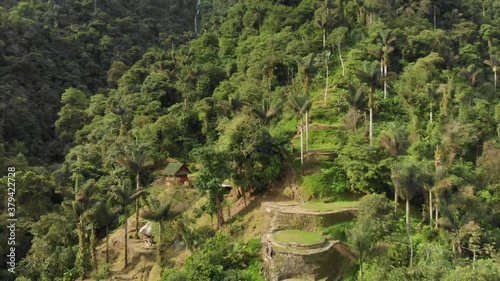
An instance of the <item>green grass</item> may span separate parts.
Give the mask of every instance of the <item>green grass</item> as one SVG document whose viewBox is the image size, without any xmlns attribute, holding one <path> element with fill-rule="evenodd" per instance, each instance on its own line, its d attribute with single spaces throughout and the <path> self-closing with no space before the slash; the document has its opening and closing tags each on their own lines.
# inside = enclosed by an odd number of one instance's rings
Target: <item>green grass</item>
<svg viewBox="0 0 500 281">
<path fill-rule="evenodd" d="M 340 202 L 336 202 L 326 203 L 319 201 L 309 201 L 300 206 L 302 207 L 302 208 L 314 211 L 324 212 L 329 211 L 340 211 L 346 208 L 355 208 L 359 206 L 359 201 Z"/>
<path fill-rule="evenodd" d="M 284 230 L 286 231 L 281 231 L 274 235 L 274 239 L 278 242 L 284 243 L 288 243 L 293 242 L 291 243 L 308 244 L 315 244 L 320 242 L 323 241 L 323 237 L 319 234 L 317 233 L 299 230 Z"/>
</svg>

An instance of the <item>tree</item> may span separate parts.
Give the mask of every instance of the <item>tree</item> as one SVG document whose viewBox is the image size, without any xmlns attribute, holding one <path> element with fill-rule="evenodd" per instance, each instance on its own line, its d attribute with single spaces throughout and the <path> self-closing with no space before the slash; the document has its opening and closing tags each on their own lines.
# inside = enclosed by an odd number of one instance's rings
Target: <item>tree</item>
<svg viewBox="0 0 500 281">
<path fill-rule="evenodd" d="M 354 71 L 355 75 L 357 76 L 360 81 L 367 84 L 369 88 L 369 98 L 368 102 L 369 112 L 369 136 L 370 144 L 372 144 L 373 134 L 373 113 L 374 99 L 375 87 L 380 80 L 380 73 L 378 72 L 378 68 L 379 64 L 377 62 L 363 61 L 361 68 Z"/>
<path fill-rule="evenodd" d="M 141 212 L 141 216 L 145 219 L 154 221 L 158 223 L 159 230 L 158 234 L 157 257 L 158 262 L 161 264 L 163 260 L 162 259 L 164 255 L 163 236 L 163 222 L 170 218 L 170 212 L 171 204 L 167 202 L 168 203 L 163 203 L 156 199 L 152 197 L 148 196 L 147 198 L 148 208 Z"/>
<path fill-rule="evenodd" d="M 348 129 L 352 129 L 355 133 L 357 130 L 358 114 L 360 109 L 362 109 L 366 103 L 366 96 L 363 91 L 363 88 L 350 84 L 346 88 L 347 92 L 346 99 L 349 109 L 348 108 L 348 112 L 344 118 L 344 124 Z"/>
<path fill-rule="evenodd" d="M 117 216 L 120 211 L 118 207 L 114 206 L 113 197 L 109 197 L 107 201 L 100 200 L 93 206 L 91 216 L 92 214 L 91 220 L 94 225 L 92 231 L 94 231 L 95 227 L 100 226 L 104 226 L 106 234 L 106 263 L 109 263 L 109 227 L 115 220 Z M 92 259 L 95 257 L 95 253 L 92 255 Z M 95 252 L 95 249 L 90 249 L 92 250 Z"/>
<path fill-rule="evenodd" d="M 199 174 L 193 184 L 202 192 L 207 194 L 209 199 L 209 207 L 215 211 L 217 215 L 217 227 L 220 228 L 225 224 L 222 201 L 223 201 L 224 188 L 222 184 L 230 175 L 230 157 L 228 153 L 220 150 L 213 146 L 208 146 L 196 149 L 192 153 L 193 158 L 197 160 L 202 167 Z"/>
<path fill-rule="evenodd" d="M 89 247 L 87 244 L 87 238 L 86 231 L 88 222 L 88 218 L 91 214 L 91 209 L 94 202 L 92 197 L 96 186 L 94 180 L 90 180 L 81 186 L 79 191 L 75 195 L 75 200 L 71 204 L 71 209 L 78 219 L 77 225 L 78 239 L 78 252 L 76 258 L 75 266 L 79 276 L 83 278 L 90 269 L 91 264 L 90 262 L 92 257 L 89 257 Z"/>
<path fill-rule="evenodd" d="M 378 243 L 386 236 L 395 230 L 396 214 L 390 210 L 392 209 L 391 202 L 384 196 L 379 194 L 365 195 L 360 201 L 360 208 L 357 213 L 357 217 L 354 226 L 348 230 L 348 241 L 357 257 L 359 266 L 359 280 L 363 281 L 363 266 L 367 259 L 375 255 L 376 252 L 384 247 L 382 243 Z"/>
<path fill-rule="evenodd" d="M 149 169 L 153 165 L 153 161 L 151 159 L 149 148 L 139 145 L 126 145 L 123 149 L 124 156 L 118 156 L 117 161 L 122 167 L 126 168 L 129 172 L 135 176 L 136 186 L 136 192 L 141 189 L 140 184 L 140 179 L 141 175 Z M 139 231 L 139 218 L 140 204 L 139 199 L 141 198 L 136 198 L 135 202 L 136 218 L 136 227 L 135 238 L 138 239 L 139 237 L 138 233 Z"/>
<path fill-rule="evenodd" d="M 465 68 L 461 69 L 460 72 L 469 83 L 470 81 L 470 83 L 473 88 L 476 84 L 476 81 L 477 75 L 483 72 L 483 69 L 478 69 L 476 70 L 474 65 L 472 64 Z"/>
<path fill-rule="evenodd" d="M 500 61 L 497 57 L 491 56 L 490 60 L 485 60 L 484 63 L 491 67 L 493 72 L 494 72 L 494 84 L 495 90 L 497 87 L 497 73 L 499 69 L 500 65 Z"/>
<path fill-rule="evenodd" d="M 387 82 L 390 77 L 388 77 L 388 73 L 387 70 L 389 62 L 389 55 L 394 51 L 394 47 L 393 47 L 389 45 L 397 39 L 394 37 L 389 37 L 390 33 L 390 30 L 386 29 L 381 31 L 380 30 L 380 34 L 382 42 L 382 58 L 383 72 L 381 76 L 382 76 L 384 84 L 384 99 L 388 98 L 387 97 Z"/>
<path fill-rule="evenodd" d="M 400 195 L 406 202 L 406 227 L 407 241 L 410 252 L 410 267 L 413 267 L 413 245 L 411 240 L 410 227 L 410 202 L 417 193 L 421 191 L 430 180 L 430 174 L 425 163 L 409 157 L 406 157 L 395 163 L 391 171 L 391 177 L 395 188 L 399 190 Z"/>
<path fill-rule="evenodd" d="M 65 144 L 69 144 L 74 138 L 76 132 L 81 129 L 87 120 L 87 115 L 85 111 L 89 104 L 89 100 L 85 94 L 80 90 L 73 88 L 69 88 L 62 94 L 61 98 L 61 102 L 63 106 L 58 114 L 58 118 L 55 123 L 56 130 L 60 138 Z"/>
<path fill-rule="evenodd" d="M 117 204 L 122 207 L 123 215 L 125 220 L 124 223 L 124 248 L 125 268 L 128 264 L 128 214 L 127 209 L 128 205 L 133 202 L 140 197 L 145 195 L 148 192 L 144 190 L 139 190 L 134 193 L 132 193 L 123 180 L 119 180 L 119 185 L 112 188 L 111 195 Z"/>
<path fill-rule="evenodd" d="M 303 134 L 304 128 L 304 116 L 310 109 L 312 105 L 312 101 L 309 98 L 309 94 L 305 89 L 301 89 L 295 85 L 291 89 L 289 92 L 289 98 L 288 103 L 290 107 L 294 112 L 300 121 L 300 125 L 299 129 L 300 135 L 300 141 L 301 139 L 300 146 L 301 168 L 303 173 L 304 153 L 304 138 Z"/>
<path fill-rule="evenodd" d="M 341 48 L 341 46 L 348 32 L 348 28 L 343 26 L 341 26 L 335 29 L 334 29 L 329 37 L 329 41 L 331 42 L 333 50 L 334 52 L 335 47 L 337 47 L 340 63 L 341 61 L 342 72 L 342 76 L 346 75 L 345 74 L 345 68 L 344 61 L 342 57 Z M 327 62 L 328 64 L 328 59 Z"/>
<path fill-rule="evenodd" d="M 397 160 L 401 155 L 405 154 L 410 144 L 408 137 L 408 131 L 406 126 L 397 127 L 397 125 L 392 122 L 389 126 L 388 130 L 382 132 L 380 138 L 381 143 L 385 150 L 392 156 Z M 396 212 L 397 207 L 398 193 L 398 189 L 394 187 L 394 211 Z"/>
<path fill-rule="evenodd" d="M 322 29 L 322 34 L 323 49 L 327 48 L 326 47 L 327 37 L 326 39 L 327 34 L 333 25 L 334 16 L 330 10 L 334 8 L 333 4 L 331 0 L 325 0 L 321 4 L 319 8 L 315 11 L 315 21 L 316 25 Z M 333 13 L 337 12 L 335 9 Z"/>
</svg>

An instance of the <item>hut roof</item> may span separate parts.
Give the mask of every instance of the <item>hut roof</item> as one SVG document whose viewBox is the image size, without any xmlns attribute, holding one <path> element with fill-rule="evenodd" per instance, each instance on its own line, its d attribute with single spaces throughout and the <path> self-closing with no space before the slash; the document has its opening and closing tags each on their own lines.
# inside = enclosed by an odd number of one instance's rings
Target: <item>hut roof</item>
<svg viewBox="0 0 500 281">
<path fill-rule="evenodd" d="M 180 176 L 187 175 L 191 173 L 189 169 L 182 163 L 169 163 L 166 168 L 162 171 L 161 175 L 166 176 Z"/>
</svg>

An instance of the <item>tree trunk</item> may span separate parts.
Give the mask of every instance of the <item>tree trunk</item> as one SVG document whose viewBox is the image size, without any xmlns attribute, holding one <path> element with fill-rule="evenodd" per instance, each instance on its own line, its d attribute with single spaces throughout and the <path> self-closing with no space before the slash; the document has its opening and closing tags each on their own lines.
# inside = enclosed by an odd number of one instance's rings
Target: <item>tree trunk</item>
<svg viewBox="0 0 500 281">
<path fill-rule="evenodd" d="M 136 216 L 136 222 L 135 229 L 136 227 L 135 235 L 135 239 L 139 239 L 139 234 L 138 236 L 139 230 L 139 198 L 136 198 L 135 202 Z M 139 177 L 139 173 L 136 173 L 136 190 L 138 191 L 140 188 Z"/>
<path fill-rule="evenodd" d="M 436 197 L 435 215 L 435 227 L 437 230 L 438 226 L 438 216 L 439 200 L 437 196 Z"/>
<path fill-rule="evenodd" d="M 384 100 L 387 99 L 387 81 L 388 80 L 384 79 Z M 387 66 L 384 62 L 384 73 L 383 75 L 385 79 L 387 75 Z"/>
<path fill-rule="evenodd" d="M 372 145 L 373 133 L 373 109 L 370 105 L 369 112 L 369 137 L 370 145 Z"/>
<path fill-rule="evenodd" d="M 476 254 L 476 249 L 475 249 L 471 251 L 473 252 L 473 258 L 472 265 L 473 271 L 475 268 Z"/>
<path fill-rule="evenodd" d="M 327 48 L 326 47 L 326 28 L 323 28 L 323 49 Z"/>
<path fill-rule="evenodd" d="M 434 4 L 433 7 L 433 17 L 434 29 L 438 28 L 435 26 L 437 26 L 436 23 L 436 8 Z"/>
<path fill-rule="evenodd" d="M 302 176 L 304 173 L 303 169 L 304 159 L 304 154 L 303 137 L 303 119 L 301 116 L 300 133 L 300 154 L 301 164 L 301 168 Z"/>
<path fill-rule="evenodd" d="M 496 90 L 497 87 L 497 71 L 494 71 L 494 86 Z"/>
<path fill-rule="evenodd" d="M 384 75 L 384 69 L 383 56 L 380 60 L 380 74 L 382 78 Z"/>
<path fill-rule="evenodd" d="M 306 121 L 305 119 L 306 125 L 306 133 L 305 137 L 306 155 L 307 160 L 309 156 L 309 120 L 308 122 L 309 117 L 308 110 L 306 112 Z"/>
<path fill-rule="evenodd" d="M 407 197 L 406 202 L 406 228 L 407 240 L 408 246 L 410 250 L 410 266 L 412 269 L 413 265 L 413 248 L 411 239 L 410 226 L 410 207 L 409 200 Z"/>
<path fill-rule="evenodd" d="M 157 259 L 161 265 L 162 262 L 163 254 L 163 242 L 162 235 L 163 231 L 162 222 L 161 220 L 158 222 L 159 226 L 159 231 L 157 249 Z"/>
<path fill-rule="evenodd" d="M 78 237 L 79 243 L 78 252 L 76 258 L 76 268 L 78 273 L 80 277 L 84 277 L 87 271 L 87 266 L 88 258 L 86 252 L 86 245 L 85 228 L 83 224 L 83 220 L 80 216 L 80 221 L 79 221 L 77 226 L 78 230 Z"/>
<path fill-rule="evenodd" d="M 91 253 L 92 267 L 95 272 L 98 268 L 97 258 L 96 254 L 96 250 L 97 238 L 95 234 L 95 230 L 93 226 L 92 229 L 90 243 L 91 244 L 90 247 Z"/>
<path fill-rule="evenodd" d="M 217 213 L 217 228 L 218 228 L 222 227 L 225 223 L 223 215 L 223 210 L 221 204 L 220 196 L 218 195 L 215 196 L 215 197 Z"/>
<path fill-rule="evenodd" d="M 346 75 L 345 74 L 345 67 L 342 57 L 341 53 L 340 44 L 338 46 L 339 58 L 341 63 L 342 69 L 342 76 Z"/>
<path fill-rule="evenodd" d="M 429 213 L 430 225 L 432 225 L 433 208 L 432 196 L 432 192 L 429 188 Z"/>
<path fill-rule="evenodd" d="M 397 188 L 395 186 L 394 191 L 394 210 L 395 214 L 397 212 L 398 198 Z"/>
<path fill-rule="evenodd" d="M 430 104 L 430 109 L 429 118 L 430 118 L 429 120 L 431 124 L 433 121 L 433 112 L 432 101 Z"/>
<path fill-rule="evenodd" d="M 246 194 L 246 187 L 241 187 L 240 189 L 241 191 L 244 203 L 244 206 L 247 207 Z"/>
<path fill-rule="evenodd" d="M 326 78 L 325 89 L 324 100 L 324 104 L 326 107 L 327 99 L 329 83 L 329 74 L 328 59 L 326 59 Z"/>
<path fill-rule="evenodd" d="M 124 252 L 125 268 L 128 264 L 128 232 L 128 219 L 125 213 L 125 217 L 124 232 Z"/>
<path fill-rule="evenodd" d="M 363 281 L 363 261 L 362 256 L 360 253 L 359 264 L 359 281 Z"/>
<path fill-rule="evenodd" d="M 106 225 L 106 263 L 109 263 L 109 227 L 110 226 Z"/>
</svg>

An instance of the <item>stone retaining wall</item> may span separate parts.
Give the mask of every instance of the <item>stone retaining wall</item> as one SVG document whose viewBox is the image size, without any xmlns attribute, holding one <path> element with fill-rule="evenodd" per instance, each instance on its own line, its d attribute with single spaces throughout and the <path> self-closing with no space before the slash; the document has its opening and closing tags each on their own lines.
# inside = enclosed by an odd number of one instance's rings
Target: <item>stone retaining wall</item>
<svg viewBox="0 0 500 281">
<path fill-rule="evenodd" d="M 336 241 L 329 241 L 328 246 L 324 249 L 320 251 L 309 252 L 273 250 L 265 254 L 266 266 L 264 272 L 266 280 L 273 281 L 278 281 L 293 278 L 303 278 L 307 280 L 319 280 L 334 281 L 342 279 L 342 273 L 351 263 L 350 258 L 345 256 L 335 246 L 340 243 Z"/>
</svg>

